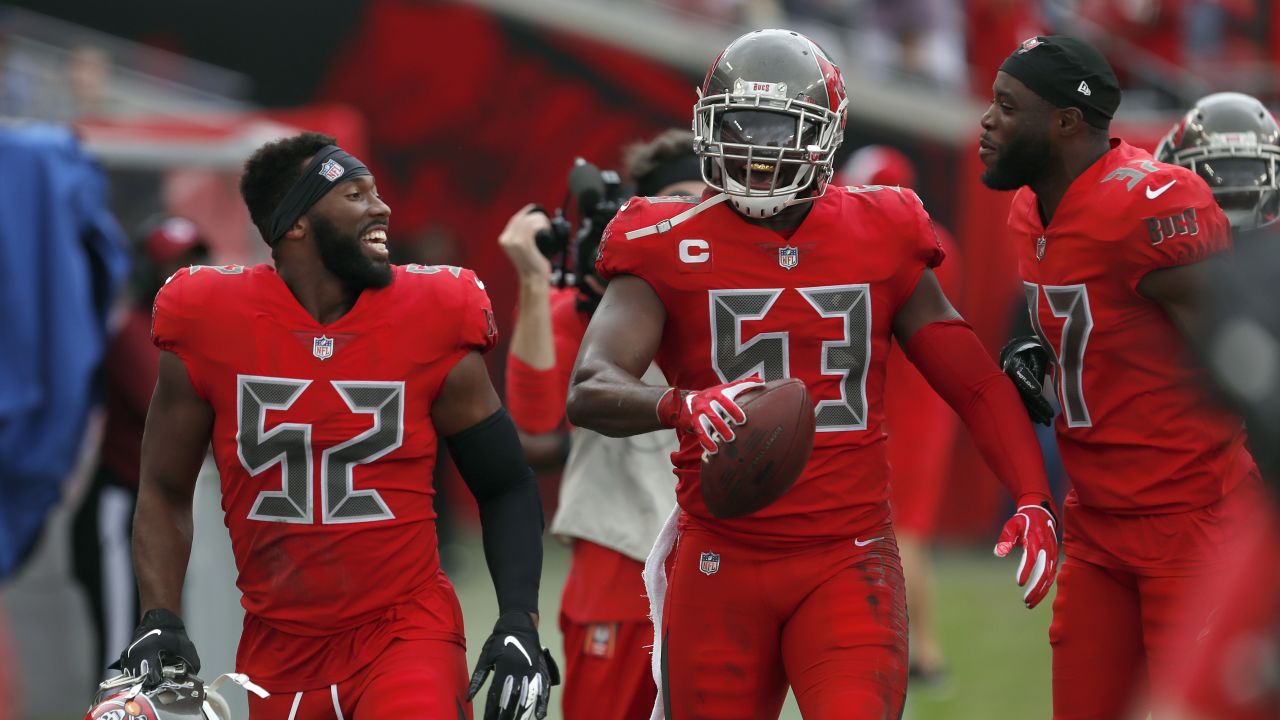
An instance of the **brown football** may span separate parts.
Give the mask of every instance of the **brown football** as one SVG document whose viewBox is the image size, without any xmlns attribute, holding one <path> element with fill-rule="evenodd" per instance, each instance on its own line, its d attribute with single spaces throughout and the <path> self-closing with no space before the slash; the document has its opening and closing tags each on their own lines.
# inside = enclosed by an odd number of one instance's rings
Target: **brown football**
<svg viewBox="0 0 1280 720">
<path fill-rule="evenodd" d="M 736 400 L 748 418 L 745 424 L 734 426 L 735 440 L 721 443 L 718 452 L 702 462 L 700 472 L 703 499 L 710 511 L 717 518 L 732 518 L 751 514 L 773 503 L 790 488 L 802 472 L 811 453 L 815 429 L 815 414 L 805 383 L 796 377 L 767 382 L 764 387 L 743 393 Z"/>
</svg>

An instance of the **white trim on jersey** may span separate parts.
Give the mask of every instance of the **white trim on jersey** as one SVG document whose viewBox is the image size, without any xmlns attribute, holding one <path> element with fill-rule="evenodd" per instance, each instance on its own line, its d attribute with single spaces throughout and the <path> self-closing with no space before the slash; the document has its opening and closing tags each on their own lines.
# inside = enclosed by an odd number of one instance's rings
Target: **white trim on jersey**
<svg viewBox="0 0 1280 720">
<path fill-rule="evenodd" d="M 626 239 L 631 240 L 655 234 L 659 234 L 667 232 L 675 226 L 714 206 L 720 204 L 731 197 L 726 193 L 719 193 L 693 207 L 654 225 L 630 231 L 625 234 Z"/>
<path fill-rule="evenodd" d="M 302 697 L 303 693 L 300 691 L 295 694 L 295 698 L 293 703 L 287 720 L 295 720 Z"/>
</svg>

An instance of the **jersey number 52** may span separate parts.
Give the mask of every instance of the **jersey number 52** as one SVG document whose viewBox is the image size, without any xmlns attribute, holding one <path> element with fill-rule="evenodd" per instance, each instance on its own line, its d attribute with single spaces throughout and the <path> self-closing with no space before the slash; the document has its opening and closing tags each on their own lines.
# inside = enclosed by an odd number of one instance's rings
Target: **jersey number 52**
<svg viewBox="0 0 1280 720">
<path fill-rule="evenodd" d="M 284 422 L 265 432 L 266 411 L 284 411 L 293 405 L 313 381 L 307 380 L 241 375 L 237 377 L 238 432 L 237 449 L 242 465 L 252 477 L 277 464 L 281 465 L 282 490 L 260 492 L 248 518 L 267 522 L 314 523 L 312 425 Z M 400 447 L 403 441 L 404 383 L 381 381 L 331 381 L 332 385 L 353 413 L 372 414 L 374 427 L 348 440 L 328 448 L 321 453 L 321 523 L 328 524 L 371 522 L 395 517 L 375 489 L 355 490 L 353 486 L 353 467 L 371 462 Z"/>
</svg>

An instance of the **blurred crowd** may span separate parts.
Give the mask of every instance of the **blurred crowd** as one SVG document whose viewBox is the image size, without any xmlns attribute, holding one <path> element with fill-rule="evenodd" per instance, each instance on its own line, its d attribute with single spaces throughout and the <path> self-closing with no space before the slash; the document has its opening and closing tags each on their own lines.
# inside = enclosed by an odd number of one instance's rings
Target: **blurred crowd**
<svg viewBox="0 0 1280 720">
<path fill-rule="evenodd" d="M 801 30 L 825 46 L 850 77 L 861 76 L 883 84 L 894 83 L 985 99 L 990 93 L 989 80 L 1010 46 L 1036 34 L 1067 33 L 1087 37 L 1109 53 L 1127 93 L 1127 104 L 1169 109 L 1181 107 L 1211 88 L 1226 84 L 1267 101 L 1280 98 L 1280 83 L 1269 69 L 1280 60 L 1280 8 L 1265 0 L 643 0 L 684 18 L 735 28 L 783 26 Z M 70 46 L 55 73 L 40 69 L 30 54 L 0 36 L 0 117 L 25 117 L 64 121 L 124 112 L 110 89 L 115 68 L 109 51 L 88 41 Z"/>
<path fill-rule="evenodd" d="M 842 65 L 875 77 L 919 83 L 937 89 L 987 96 L 990 77 L 1012 43 L 1045 32 L 1065 32 L 1088 37 L 1110 52 L 1128 90 L 1149 88 L 1164 93 L 1195 90 L 1183 86 L 1200 80 L 1212 83 L 1229 75 L 1243 91 L 1273 99 L 1277 88 L 1265 65 L 1280 59 L 1280 19 L 1273 3 L 1260 0 L 677 0 L 670 3 L 684 12 L 736 26 L 766 26 L 779 23 L 805 30 L 827 48 Z"/>
</svg>

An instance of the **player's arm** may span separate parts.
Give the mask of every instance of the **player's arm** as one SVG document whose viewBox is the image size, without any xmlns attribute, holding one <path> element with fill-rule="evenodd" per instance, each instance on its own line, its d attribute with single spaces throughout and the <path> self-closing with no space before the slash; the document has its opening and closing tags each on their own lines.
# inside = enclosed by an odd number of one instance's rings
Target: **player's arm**
<svg viewBox="0 0 1280 720">
<path fill-rule="evenodd" d="M 570 422 L 608 436 L 619 437 L 650 432 L 664 428 L 655 409 L 669 388 L 644 384 L 641 379 L 657 352 L 665 324 L 666 312 L 658 295 L 646 281 L 634 275 L 619 275 L 610 281 L 586 331 L 570 381 L 567 409 Z"/>
<path fill-rule="evenodd" d="M 540 230 L 547 229 L 550 224 L 546 214 L 533 210 L 533 205 L 526 205 L 511 217 L 499 238 L 499 244 L 517 272 L 519 283 L 518 304 L 509 353 L 534 370 L 550 370 L 556 363 L 550 307 L 550 263 L 536 248 L 535 235 Z"/>
<path fill-rule="evenodd" d="M 537 633 L 539 580 L 541 575 L 543 515 L 536 481 L 523 456 L 515 426 L 500 403 L 480 353 L 469 352 L 451 369 L 431 410 L 433 425 L 445 440 L 457 468 L 478 502 L 486 560 L 496 591 L 500 616 L 482 650 L 469 690 L 469 699 L 477 693 L 490 673 L 496 673 L 488 697 L 485 717 L 514 717 L 528 709 L 538 709 L 538 717 L 544 717 L 551 685 L 558 683 L 558 671 L 541 645 Z M 516 691 L 503 695 L 502 688 L 509 683 Z"/>
<path fill-rule="evenodd" d="M 499 245 L 512 264 L 518 279 L 518 301 L 506 369 L 507 405 L 519 431 L 519 437 L 527 459 L 535 471 L 553 471 L 564 465 L 568 449 L 568 434 L 561 429 L 569 359 L 559 357 L 551 312 L 550 262 L 536 249 L 535 234 L 549 227 L 548 217 L 529 204 L 514 213 L 498 238 Z"/>
<path fill-rule="evenodd" d="M 151 683 L 159 683 L 161 666 L 181 658 L 194 673 L 199 671 L 199 659 L 180 619 L 181 597 L 193 537 L 192 500 L 197 477 L 205 456 L 215 419 L 212 408 L 193 388 L 182 360 L 171 352 L 161 351 L 158 378 L 147 417 L 141 448 L 141 473 L 134 519 L 133 556 L 143 616 L 130 645 L 124 649 L 120 661 L 121 669 L 135 675 L 146 675 Z"/>
<path fill-rule="evenodd" d="M 745 412 L 736 404 L 737 395 L 764 384 L 757 375 L 703 389 L 693 390 L 646 385 L 641 379 L 660 345 L 667 313 L 657 293 L 640 277 L 619 274 L 610 283 L 587 329 L 570 383 L 568 410 L 570 422 L 612 437 L 627 436 L 669 428 L 695 436 L 707 455 L 717 452 L 719 442 L 734 440 L 732 426 L 746 422 Z"/>
<path fill-rule="evenodd" d="M 1056 574 L 1058 554 L 1054 515 L 1039 447 L 1016 390 L 987 353 L 974 332 L 949 303 L 931 270 L 925 270 L 911 295 L 895 315 L 892 329 L 905 353 L 937 393 L 958 413 L 988 464 L 1017 501 L 1018 511 L 1006 524 L 996 545 L 996 555 L 1005 556 L 1017 544 L 1025 548 L 1016 579 L 1027 587 L 1023 600 L 1032 608 L 1045 596 Z"/>
<path fill-rule="evenodd" d="M 1194 342 L 1200 341 L 1211 334 L 1211 317 L 1208 306 L 1210 277 L 1215 275 L 1213 266 L 1225 262 L 1222 256 L 1216 255 L 1199 262 L 1154 270 L 1146 274 L 1139 282 L 1137 288 L 1140 293 L 1158 303 L 1188 340 Z"/>
</svg>

